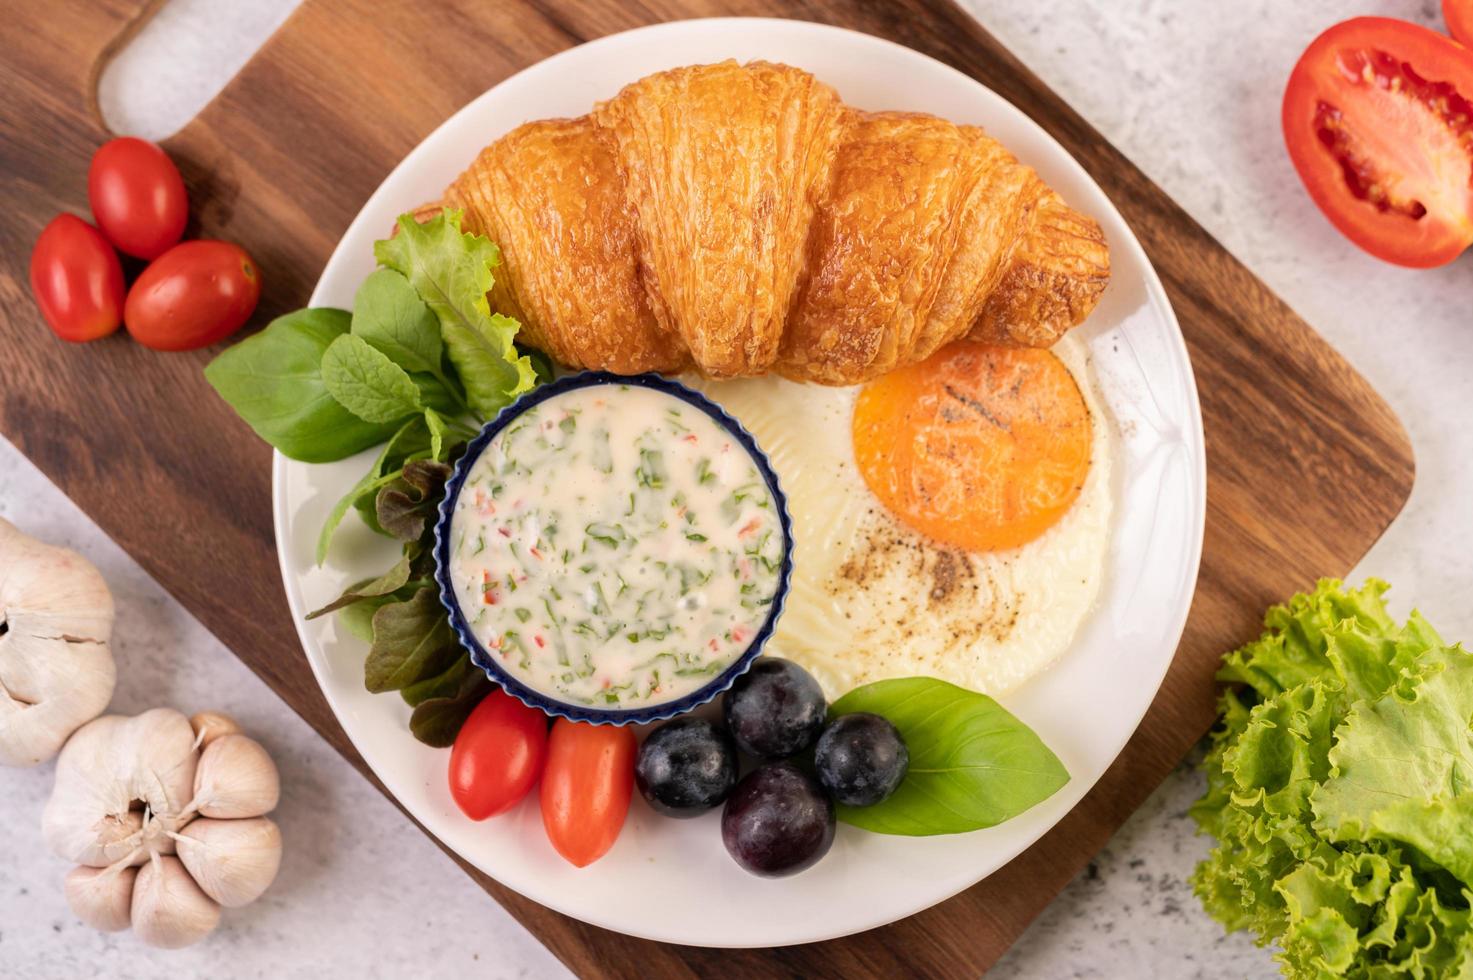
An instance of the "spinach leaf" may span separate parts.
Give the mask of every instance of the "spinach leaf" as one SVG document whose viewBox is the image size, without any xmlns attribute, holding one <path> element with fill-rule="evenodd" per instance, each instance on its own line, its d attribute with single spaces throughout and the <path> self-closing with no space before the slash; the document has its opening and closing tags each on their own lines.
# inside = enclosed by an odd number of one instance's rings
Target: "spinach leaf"
<svg viewBox="0 0 1473 980">
<path fill-rule="evenodd" d="M 368 422 L 385 423 L 402 421 L 406 416 L 422 412 L 424 407 L 419 388 L 405 370 L 360 337 L 349 334 L 335 339 L 323 354 L 321 373 L 328 390 L 336 400 L 360 418 Z"/>
<path fill-rule="evenodd" d="M 433 441 L 427 418 L 422 415 L 411 418 L 386 446 L 384 473 L 402 469 L 407 462 L 417 458 L 430 458 Z"/>
<path fill-rule="evenodd" d="M 409 375 L 419 389 L 423 404 L 450 418 L 457 418 L 469 411 L 464 399 L 453 379 L 447 375 L 435 376 L 420 372 L 413 372 Z"/>
<path fill-rule="evenodd" d="M 439 320 L 442 339 L 465 391 L 469 407 L 482 418 L 489 418 L 535 382 L 535 371 L 527 356 L 520 356 L 513 341 L 520 326 L 516 320 L 491 312 L 486 295 L 495 282 L 491 269 L 500 262 L 499 248 L 482 236 L 461 233 L 461 211 L 447 209 L 421 225 L 410 213 L 400 217 L 396 236 L 375 243 L 375 256 L 381 264 L 402 274 Z"/>
<path fill-rule="evenodd" d="M 337 461 L 383 441 L 393 433 L 394 425 L 364 421 L 335 400 L 323 378 L 321 368 L 324 353 L 332 343 L 349 332 L 351 317 L 346 311 L 328 308 L 298 310 L 273 320 L 266 328 L 223 351 L 205 367 L 205 376 L 218 393 L 262 439 L 292 459 L 313 463 Z"/>
<path fill-rule="evenodd" d="M 1055 755 L 1030 728 L 989 697 L 933 678 L 903 678 L 876 682 L 853 690 L 831 705 L 832 716 L 864 711 L 883 716 L 896 726 L 906 743 L 910 758 L 908 773 L 894 794 L 880 803 L 867 808 L 838 807 L 839 820 L 876 833 L 918 836 L 967 832 L 1003 823 L 1051 796 L 1069 780 L 1067 770 Z"/>
<path fill-rule="evenodd" d="M 456 382 L 446 374 L 443 363 L 444 349 L 438 319 L 401 274 L 391 269 L 379 269 L 368 277 L 355 296 L 351 333 L 363 339 L 407 371 L 418 387 L 423 404 L 451 417 L 461 416 L 468 408 Z"/>
<path fill-rule="evenodd" d="M 410 730 L 417 740 L 433 747 L 450 747 L 468 716 L 494 687 L 481 669 L 473 669 L 462 681 L 459 689 L 454 697 L 432 698 L 417 705 L 411 715 Z"/>
<path fill-rule="evenodd" d="M 442 380 L 441 365 L 443 349 L 438 320 L 402 274 L 390 269 L 379 269 L 369 276 L 356 293 L 350 333 L 363 339 L 409 372 L 423 372 Z"/>
<path fill-rule="evenodd" d="M 419 590 L 408 600 L 386 604 L 377 610 L 372 618 L 373 640 L 365 665 L 365 683 L 368 690 L 375 693 L 398 690 L 441 672 L 456 658 L 466 656 L 451 629 L 435 589 L 427 587 Z"/>
</svg>

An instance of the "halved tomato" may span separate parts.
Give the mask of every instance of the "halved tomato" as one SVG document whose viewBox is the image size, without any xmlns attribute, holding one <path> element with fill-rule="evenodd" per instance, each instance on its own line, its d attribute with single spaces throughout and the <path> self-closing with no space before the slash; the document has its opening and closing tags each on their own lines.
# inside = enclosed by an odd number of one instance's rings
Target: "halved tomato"
<svg viewBox="0 0 1473 980">
<path fill-rule="evenodd" d="M 1453 38 L 1466 46 L 1473 46 L 1473 0 L 1443 0 L 1442 9 L 1445 23 Z"/>
<path fill-rule="evenodd" d="M 1473 241 L 1473 53 L 1450 39 L 1418 25 L 1386 18 L 1362 17 L 1336 24 L 1315 39 L 1301 57 L 1290 77 L 1283 103 L 1282 122 L 1289 153 L 1312 198 L 1336 227 L 1362 248 L 1381 259 L 1410 267 L 1433 267 L 1452 261 Z"/>
</svg>

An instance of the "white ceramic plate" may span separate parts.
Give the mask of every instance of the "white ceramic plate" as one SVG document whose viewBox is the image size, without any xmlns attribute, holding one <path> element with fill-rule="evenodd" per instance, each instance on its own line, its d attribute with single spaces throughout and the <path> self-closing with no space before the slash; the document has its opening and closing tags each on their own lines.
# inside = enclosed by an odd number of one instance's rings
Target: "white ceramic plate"
<svg viewBox="0 0 1473 980">
<path fill-rule="evenodd" d="M 346 584 L 392 563 L 395 549 L 349 517 L 325 568 L 313 566 L 314 542 L 327 511 L 368 466 L 372 453 L 330 465 L 297 464 L 277 454 L 274 465 L 274 516 L 285 587 L 307 657 L 330 705 L 357 749 L 384 784 L 427 829 L 486 874 L 538 902 L 595 925 L 654 940 L 717 946 L 772 946 L 822 940 L 879 926 L 938 903 L 995 871 L 1060 820 L 1099 778 L 1130 737 L 1157 691 L 1183 629 L 1198 568 L 1205 510 L 1204 442 L 1194 382 L 1179 328 L 1157 277 L 1130 229 L 1088 174 L 1024 114 L 976 81 L 919 53 L 870 36 L 807 23 L 756 18 L 675 22 L 605 38 L 559 54 L 510 78 L 475 100 L 437 129 L 390 174 L 353 222 L 323 272 L 311 304 L 350 307 L 357 287 L 373 268 L 372 245 L 404 210 L 436 197 L 484 145 L 528 119 L 580 115 L 627 83 L 657 70 L 730 58 L 782 61 L 810 70 L 858 108 L 919 110 L 985 127 L 1076 207 L 1100 220 L 1110 243 L 1113 279 L 1098 309 L 1080 330 L 1090 349 L 1096 383 L 1116 423 L 1115 512 L 1106 576 L 1097 608 L 1061 661 L 1005 700 L 1008 707 L 1041 734 L 1074 777 L 1061 793 L 1002 826 L 965 835 L 914 839 L 875 835 L 842 826 L 830 854 L 814 868 L 792 879 L 766 880 L 747 875 L 728 858 L 720 842 L 718 815 L 683 821 L 661 818 L 636 798 L 622 835 L 610 854 L 585 870 L 574 869 L 555 854 L 544 836 L 535 795 L 514 812 L 481 824 L 464 819 L 447 795 L 446 752 L 421 746 L 408 734 L 406 705 L 395 695 L 370 695 L 363 687 L 364 645 L 325 619 L 306 623 L 301 614 L 328 601 Z"/>
</svg>

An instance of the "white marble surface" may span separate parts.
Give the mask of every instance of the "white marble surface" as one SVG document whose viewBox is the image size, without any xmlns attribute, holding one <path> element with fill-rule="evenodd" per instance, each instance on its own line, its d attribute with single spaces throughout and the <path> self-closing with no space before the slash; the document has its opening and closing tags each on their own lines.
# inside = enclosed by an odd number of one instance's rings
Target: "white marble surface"
<svg viewBox="0 0 1473 980">
<path fill-rule="evenodd" d="M 1225 244 L 1334 342 L 1383 392 L 1407 425 L 1418 453 L 1419 479 L 1408 508 L 1355 573 L 1388 577 L 1403 611 L 1414 599 L 1447 636 L 1473 638 L 1473 440 L 1464 385 L 1473 374 L 1473 327 L 1467 313 L 1473 259 L 1430 273 L 1385 267 L 1346 244 L 1312 209 L 1285 158 L 1276 122 L 1283 81 L 1299 50 L 1320 28 L 1345 17 L 1373 11 L 1436 25 L 1435 3 L 1152 0 L 1125 2 L 965 0 L 982 21 Z M 132 713 L 157 704 L 230 710 L 267 743 L 284 773 L 281 822 L 290 854 L 279 881 L 258 905 L 228 913 L 220 931 L 199 948 L 173 953 L 151 952 L 127 936 L 96 935 L 69 916 L 58 887 L 66 867 L 44 851 L 38 825 L 52 770 L 0 770 L 11 857 L 0 864 L 0 976 L 243 977 L 460 975 L 496 977 L 564 975 L 560 965 L 367 785 L 8 444 L 0 440 L 0 513 L 31 533 L 77 548 L 101 566 L 119 601 L 116 653 L 123 673 L 113 709 Z M 1025 935 L 992 975 L 1034 978 L 1151 976 L 1229 978 L 1273 975 L 1272 960 L 1241 936 L 1226 937 L 1200 910 L 1184 880 L 1207 846 L 1193 836 L 1184 810 L 1201 790 L 1198 778 L 1185 767 L 1173 776 Z M 183 123 L 292 9 L 296 0 L 174 0 L 103 78 L 102 106 L 116 128 L 159 138 Z"/>
</svg>

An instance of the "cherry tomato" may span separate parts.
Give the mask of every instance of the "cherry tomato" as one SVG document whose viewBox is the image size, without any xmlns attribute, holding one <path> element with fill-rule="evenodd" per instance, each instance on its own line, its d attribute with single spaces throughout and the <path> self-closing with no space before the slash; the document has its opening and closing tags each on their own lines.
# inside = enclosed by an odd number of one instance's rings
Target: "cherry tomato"
<svg viewBox="0 0 1473 980">
<path fill-rule="evenodd" d="M 629 728 L 570 721 L 561 717 L 553 725 L 541 790 L 541 808 L 546 833 L 557 852 L 574 866 L 583 867 L 603 856 L 614 844 L 624 824 L 632 795 L 634 762 L 637 748 L 634 732 Z"/>
<path fill-rule="evenodd" d="M 1473 52 L 1440 34 L 1409 22 L 1364 16 L 1336 24 L 1313 41 L 1290 75 L 1282 110 L 1282 123 L 1290 156 L 1312 198 L 1333 224 L 1357 245 L 1383 260 L 1406 266 L 1431 267 L 1451 262 L 1473 241 Z"/>
<path fill-rule="evenodd" d="M 1466 46 L 1473 47 L 1473 0 L 1443 0 L 1442 11 L 1449 33 L 1459 42 Z"/>
<path fill-rule="evenodd" d="M 258 269 L 246 251 L 231 243 L 197 239 L 177 245 L 152 262 L 138 278 L 127 295 L 123 319 L 132 337 L 146 347 L 167 351 L 192 350 L 228 338 L 248 320 L 258 301 L 261 285 Z"/>
<path fill-rule="evenodd" d="M 179 171 L 164 151 L 154 144 L 134 137 L 120 137 L 103 144 L 94 155 L 88 173 L 88 191 L 91 208 L 98 226 L 109 241 L 122 252 L 143 259 L 156 258 L 180 240 L 189 214 L 187 193 Z"/>
<path fill-rule="evenodd" d="M 91 341 L 112 333 L 121 325 L 124 305 L 124 279 L 118 256 L 101 234 L 90 224 L 71 214 L 61 214 L 51 221 L 37 239 L 30 260 L 30 278 L 33 295 L 48 325 L 62 339 L 72 342 Z"/>
<path fill-rule="evenodd" d="M 547 716 L 499 690 L 494 690 L 474 709 L 463 725 L 452 747 L 449 768 L 449 784 L 452 797 L 464 814 L 474 820 L 481 820 L 506 812 L 526 796 L 542 772 L 548 744 Z"/>
</svg>

